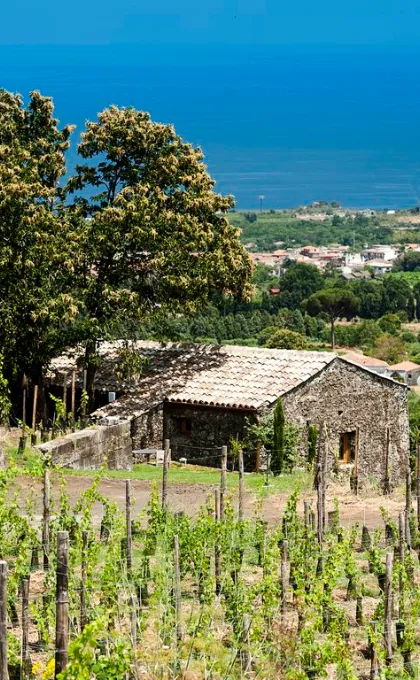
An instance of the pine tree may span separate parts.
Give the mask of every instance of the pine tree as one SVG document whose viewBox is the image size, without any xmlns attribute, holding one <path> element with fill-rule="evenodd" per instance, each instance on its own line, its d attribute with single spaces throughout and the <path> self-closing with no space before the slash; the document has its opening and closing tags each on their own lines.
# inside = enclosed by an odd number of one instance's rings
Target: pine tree
<svg viewBox="0 0 420 680">
<path fill-rule="evenodd" d="M 273 450 L 271 460 L 271 470 L 275 476 L 283 472 L 284 460 L 284 434 L 285 420 L 283 404 L 281 399 L 279 399 L 274 410 L 274 431 Z"/>
</svg>

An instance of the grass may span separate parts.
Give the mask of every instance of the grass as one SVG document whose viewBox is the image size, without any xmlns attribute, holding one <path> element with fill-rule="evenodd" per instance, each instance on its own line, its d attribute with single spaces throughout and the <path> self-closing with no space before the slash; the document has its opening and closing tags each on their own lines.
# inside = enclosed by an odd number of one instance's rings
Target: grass
<svg viewBox="0 0 420 680">
<path fill-rule="evenodd" d="M 290 474 L 269 477 L 269 483 L 267 487 L 265 475 L 254 473 L 245 473 L 245 485 L 248 490 L 257 493 L 261 493 L 290 494 L 297 490 L 304 490 L 310 487 L 312 480 L 311 475 L 305 471 L 296 471 Z M 183 465 L 173 462 L 169 470 L 168 479 L 169 484 L 203 485 L 214 486 L 220 484 L 220 470 L 201 466 Z M 104 478 L 119 479 L 129 479 L 161 483 L 162 477 L 162 467 L 144 464 L 133 465 L 133 470 L 129 472 L 124 470 L 104 470 L 103 474 Z M 238 483 L 238 472 L 227 472 L 227 487 L 234 488 Z M 66 470 L 66 474 L 77 476 L 94 476 L 98 471 L 78 470 Z"/>
<path fill-rule="evenodd" d="M 266 475 L 259 473 L 245 473 L 245 485 L 248 490 L 258 494 L 290 494 L 297 490 L 305 490 L 311 487 L 312 477 L 307 471 L 296 470 L 292 473 L 275 476 L 270 476 L 266 486 Z M 220 470 L 213 468 L 195 465 L 181 465 L 174 461 L 169 469 L 168 484 L 202 485 L 215 486 L 220 483 Z M 9 466 L 14 468 L 17 473 L 24 475 L 41 476 L 43 472 L 42 460 L 40 455 L 36 450 L 28 448 L 22 453 L 15 447 L 9 447 L 6 451 Z M 128 479 L 160 483 L 162 479 L 162 467 L 145 464 L 135 464 L 132 471 L 103 469 L 102 475 L 104 479 Z M 61 469 L 66 475 L 71 476 L 93 477 L 98 474 L 98 470 L 81 470 Z M 227 486 L 233 489 L 238 483 L 238 472 L 227 472 Z"/>
</svg>

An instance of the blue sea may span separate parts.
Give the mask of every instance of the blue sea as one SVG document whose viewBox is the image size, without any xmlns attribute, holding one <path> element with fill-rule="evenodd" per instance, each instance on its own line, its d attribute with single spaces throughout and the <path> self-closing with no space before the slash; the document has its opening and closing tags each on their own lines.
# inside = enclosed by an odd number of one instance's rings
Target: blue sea
<svg viewBox="0 0 420 680">
<path fill-rule="evenodd" d="M 114 46 L 100 47 L 0 47 L 0 86 L 27 96 L 29 90 L 38 89 L 54 98 L 57 114 L 62 124 L 75 123 L 79 134 L 85 121 L 110 104 L 130 105 L 149 111 L 155 120 L 174 124 L 179 134 L 204 150 L 209 168 L 216 180 L 218 191 L 234 194 L 239 209 L 257 208 L 262 194 L 264 208 L 288 208 L 318 200 L 335 200 L 348 207 L 366 207 L 391 209 L 420 205 L 420 50 L 389 46 L 337 48 L 332 45 L 323 47 L 229 47 L 214 46 L 165 49 Z M 69 167 L 76 161 L 73 150 L 69 155 Z"/>
</svg>

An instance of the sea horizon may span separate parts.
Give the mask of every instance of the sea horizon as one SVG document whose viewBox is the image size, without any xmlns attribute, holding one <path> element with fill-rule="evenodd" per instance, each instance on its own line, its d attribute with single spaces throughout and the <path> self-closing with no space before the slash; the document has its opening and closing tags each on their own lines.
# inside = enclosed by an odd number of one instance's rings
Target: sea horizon
<svg viewBox="0 0 420 680">
<path fill-rule="evenodd" d="M 0 47 L 1 87 L 22 94 L 26 101 L 30 90 L 37 89 L 53 98 L 61 124 L 75 123 L 77 130 L 68 160 L 70 170 L 76 159 L 75 142 L 87 119 L 94 119 L 99 111 L 111 104 L 130 106 L 149 111 L 154 120 L 174 124 L 177 131 L 184 139 L 202 148 L 217 191 L 235 196 L 237 209 L 258 209 L 260 196 L 264 195 L 264 209 L 291 209 L 317 201 L 336 201 L 347 208 L 399 209 L 420 205 L 420 91 L 417 85 L 420 75 L 420 50 L 413 45 L 341 46 L 204 46 L 174 46 L 171 64 L 156 46 L 18 46 Z"/>
</svg>

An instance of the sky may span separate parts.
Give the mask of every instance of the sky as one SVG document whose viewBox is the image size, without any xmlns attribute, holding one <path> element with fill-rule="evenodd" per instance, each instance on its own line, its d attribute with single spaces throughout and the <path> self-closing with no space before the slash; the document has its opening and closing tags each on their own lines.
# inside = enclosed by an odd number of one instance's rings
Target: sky
<svg viewBox="0 0 420 680">
<path fill-rule="evenodd" d="M 41 0 L 21 0 L 17 2 L 3 3 L 0 27 L 0 45 L 160 45 L 163 49 L 165 45 L 270 45 L 305 44 L 372 45 L 387 43 L 401 45 L 414 44 L 420 39 L 419 0 L 351 0 L 344 2 L 337 0 L 294 0 L 290 2 L 283 0 L 117 0 L 72 0 L 71 4 Z"/>
</svg>

